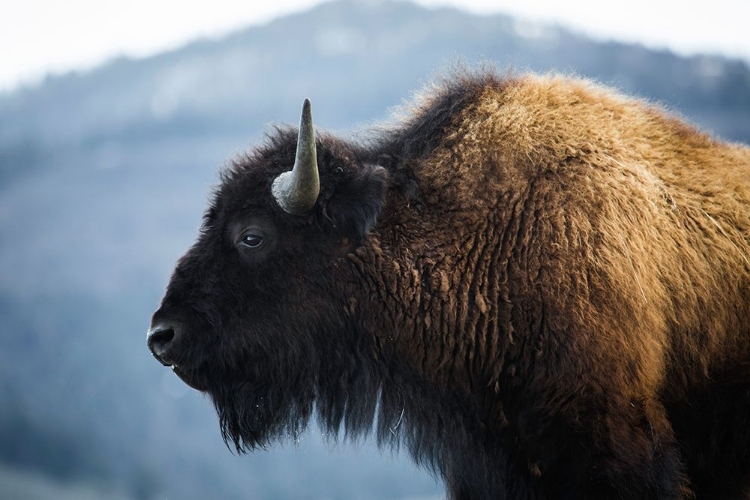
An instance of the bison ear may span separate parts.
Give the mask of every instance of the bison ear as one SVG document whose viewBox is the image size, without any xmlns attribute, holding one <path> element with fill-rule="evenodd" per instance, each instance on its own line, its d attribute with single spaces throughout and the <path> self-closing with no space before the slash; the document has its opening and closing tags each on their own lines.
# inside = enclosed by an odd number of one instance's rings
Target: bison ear
<svg viewBox="0 0 750 500">
<path fill-rule="evenodd" d="M 324 215 L 335 231 L 341 235 L 359 239 L 363 239 L 376 224 L 385 200 L 389 175 L 384 167 L 369 165 L 365 165 L 354 177 L 342 182 L 335 190 L 324 210 Z"/>
</svg>

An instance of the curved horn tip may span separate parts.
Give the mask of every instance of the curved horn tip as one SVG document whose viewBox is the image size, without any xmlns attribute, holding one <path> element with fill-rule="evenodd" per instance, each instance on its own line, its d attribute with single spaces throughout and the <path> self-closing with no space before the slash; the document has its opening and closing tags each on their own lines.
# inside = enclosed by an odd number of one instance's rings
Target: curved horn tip
<svg viewBox="0 0 750 500">
<path fill-rule="evenodd" d="M 311 102 L 309 98 L 304 98 L 302 110 L 300 124 L 300 131 L 304 127 L 312 126 Z"/>
</svg>

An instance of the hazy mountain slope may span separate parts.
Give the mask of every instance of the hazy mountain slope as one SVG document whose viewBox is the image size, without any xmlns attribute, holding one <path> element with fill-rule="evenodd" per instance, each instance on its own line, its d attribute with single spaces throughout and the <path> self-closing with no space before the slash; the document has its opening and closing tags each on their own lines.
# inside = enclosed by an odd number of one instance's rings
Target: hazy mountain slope
<svg viewBox="0 0 750 500">
<path fill-rule="evenodd" d="M 503 16 L 479 17 L 448 9 L 429 11 L 404 2 L 335 2 L 215 41 L 200 41 L 173 52 L 143 60 L 116 60 L 90 73 L 51 77 L 43 85 L 0 96 L 0 463 L 0 491 L 46 491 L 64 483 L 60 497 L 106 491 L 135 498 L 398 498 L 436 495 L 439 489 L 425 471 L 415 472 L 404 455 L 393 461 L 378 457 L 369 444 L 359 453 L 346 448 L 330 456 L 316 431 L 304 436 L 296 453 L 293 446 L 237 458 L 224 449 L 209 401 L 187 388 L 150 358 L 145 348 L 145 331 L 174 261 L 193 239 L 217 168 L 235 152 L 260 139 L 272 122 L 296 122 L 303 97 L 311 96 L 318 128 L 353 129 L 387 117 L 389 110 L 459 57 L 469 63 L 489 59 L 502 68 L 566 71 L 593 77 L 666 105 L 726 137 L 750 142 L 750 72 L 746 63 L 714 57 L 683 58 L 634 46 L 596 43 L 561 29 L 528 25 Z M 43 485 L 33 486 L 35 474 L 50 477 Z"/>
<path fill-rule="evenodd" d="M 91 73 L 50 78 L 43 86 L 0 97 L 0 144 L 16 144 L 31 140 L 57 145 L 70 142 L 90 143 L 109 138 L 154 141 L 165 135 L 216 134 L 246 137 L 257 135 L 257 126 L 294 112 L 302 96 L 310 96 L 316 104 L 316 117 L 329 127 L 347 127 L 356 121 L 384 117 L 386 106 L 394 104 L 438 69 L 461 56 L 468 61 L 491 60 L 503 68 L 510 64 L 520 70 L 556 70 L 594 77 L 628 91 L 663 102 L 700 119 L 707 108 L 733 112 L 744 125 L 744 130 L 718 122 L 709 124 L 724 136 L 747 140 L 750 103 L 750 71 L 745 63 L 713 57 L 679 58 L 667 52 L 653 52 L 638 46 L 596 43 L 558 28 L 530 25 L 504 16 L 478 17 L 450 9 L 429 11 L 404 2 L 330 2 L 306 13 L 286 17 L 264 26 L 251 28 L 219 41 L 203 41 L 164 55 L 137 61 L 119 59 Z"/>
</svg>

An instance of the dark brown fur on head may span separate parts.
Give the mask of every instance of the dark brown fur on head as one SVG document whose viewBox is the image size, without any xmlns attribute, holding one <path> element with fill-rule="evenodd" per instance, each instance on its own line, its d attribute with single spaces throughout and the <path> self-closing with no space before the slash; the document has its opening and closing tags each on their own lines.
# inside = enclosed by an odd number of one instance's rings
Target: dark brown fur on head
<svg viewBox="0 0 750 500">
<path fill-rule="evenodd" d="M 502 77 L 486 72 L 455 74 L 414 101 L 397 124 L 364 144 L 323 134 L 317 140 L 321 193 L 313 210 L 302 216 L 287 215 L 272 199 L 270 183 L 293 164 L 297 131 L 282 128 L 224 173 L 196 245 L 180 260 L 155 321 L 179 323 L 182 332 L 172 354 L 183 379 L 212 395 L 226 436 L 240 451 L 301 430 L 315 409 L 329 432 L 365 433 L 375 424 L 380 442 L 405 443 L 416 459 L 443 475 L 452 499 L 604 498 L 746 498 L 750 487 L 750 149 L 712 139 L 657 108 L 588 82 L 557 76 Z M 262 233 L 264 244 L 258 251 L 237 246 L 238 237 L 250 230 Z"/>
</svg>

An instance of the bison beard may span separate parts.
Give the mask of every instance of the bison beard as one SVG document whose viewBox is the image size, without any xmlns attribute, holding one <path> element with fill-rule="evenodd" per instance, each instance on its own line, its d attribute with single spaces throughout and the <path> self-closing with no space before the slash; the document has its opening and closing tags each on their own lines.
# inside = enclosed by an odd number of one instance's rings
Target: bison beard
<svg viewBox="0 0 750 500">
<path fill-rule="evenodd" d="M 241 452 L 266 446 L 278 438 L 295 438 L 314 414 L 330 434 L 354 436 L 375 430 L 379 443 L 407 446 L 416 460 L 443 476 L 451 499 L 743 499 L 750 491 L 750 149 L 710 138 L 662 111 L 592 84 L 558 77 L 501 77 L 490 73 L 456 74 L 415 101 L 399 123 L 360 143 L 314 133 L 309 102 L 304 105 L 300 129 L 278 129 L 257 149 L 239 158 L 224 173 L 195 244 L 178 263 L 147 339 L 153 355 L 190 385 L 212 396 L 225 440 Z"/>
</svg>

